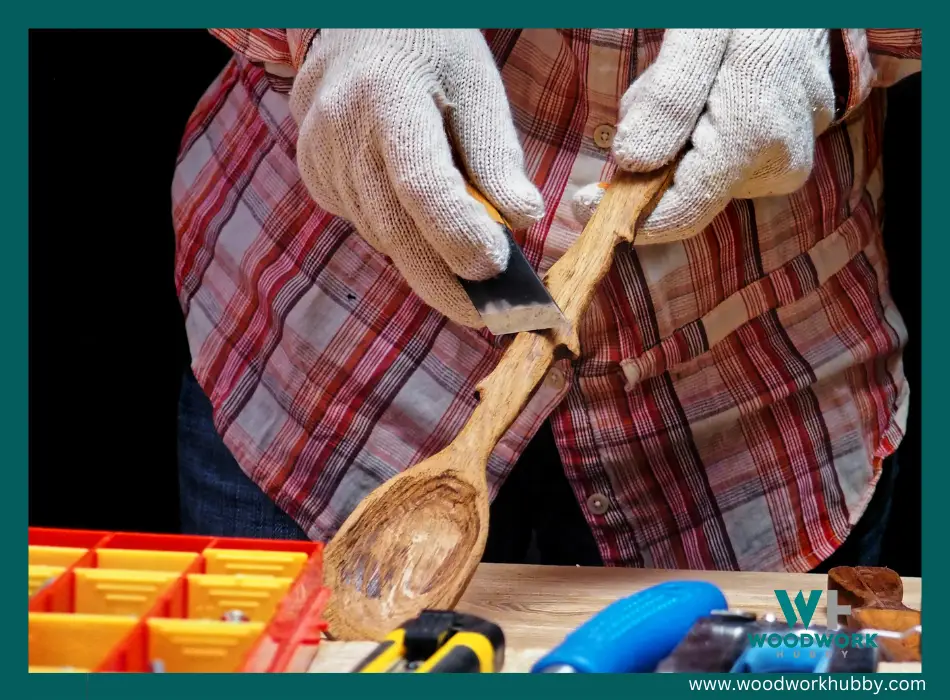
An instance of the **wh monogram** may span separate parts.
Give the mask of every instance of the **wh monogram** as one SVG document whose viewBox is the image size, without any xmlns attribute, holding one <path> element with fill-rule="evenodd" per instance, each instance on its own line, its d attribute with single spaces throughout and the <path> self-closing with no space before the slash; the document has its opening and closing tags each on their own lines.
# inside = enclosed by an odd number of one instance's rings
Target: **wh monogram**
<svg viewBox="0 0 950 700">
<path fill-rule="evenodd" d="M 800 618 L 805 629 L 810 626 L 821 596 L 822 590 L 811 590 L 806 601 L 802 591 L 798 592 L 794 600 L 794 606 L 787 591 L 781 590 L 774 590 L 775 594 L 789 627 L 793 628 Z M 837 590 L 827 590 L 827 629 L 836 629 L 839 625 L 839 616 L 850 614 L 852 608 L 848 605 L 838 605 Z"/>
</svg>

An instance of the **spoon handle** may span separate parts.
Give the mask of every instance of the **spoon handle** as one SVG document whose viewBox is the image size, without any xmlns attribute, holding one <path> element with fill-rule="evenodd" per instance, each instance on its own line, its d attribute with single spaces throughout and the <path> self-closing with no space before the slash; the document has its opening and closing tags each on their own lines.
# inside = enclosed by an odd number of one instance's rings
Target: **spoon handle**
<svg viewBox="0 0 950 700">
<path fill-rule="evenodd" d="M 483 474 L 484 466 L 495 446 L 521 412 L 562 348 L 576 358 L 580 352 L 577 327 L 599 284 L 611 267 L 617 245 L 622 242 L 634 243 L 637 224 L 671 183 L 673 167 L 669 166 L 649 174 L 618 173 L 609 185 L 600 204 L 576 241 L 546 274 L 547 287 L 570 325 L 541 332 L 523 332 L 516 336 L 492 372 L 481 381 L 478 387 L 479 403 L 451 447 L 471 456 L 467 465 Z"/>
</svg>

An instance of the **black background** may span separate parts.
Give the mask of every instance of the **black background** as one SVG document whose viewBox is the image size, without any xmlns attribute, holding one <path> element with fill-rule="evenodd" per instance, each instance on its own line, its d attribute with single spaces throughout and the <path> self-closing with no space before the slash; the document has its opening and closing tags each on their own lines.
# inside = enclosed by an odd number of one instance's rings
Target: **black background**
<svg viewBox="0 0 950 700">
<path fill-rule="evenodd" d="M 229 51 L 205 31 L 32 31 L 30 37 L 30 525 L 164 532 L 177 531 L 176 412 L 180 379 L 188 357 L 181 315 L 174 292 L 170 188 L 176 155 L 187 118 L 229 57 Z M 920 79 L 912 78 L 892 89 L 885 139 L 886 237 L 891 266 L 892 292 L 911 333 L 904 364 L 913 394 L 907 437 L 899 452 L 901 466 L 886 549 L 886 563 L 904 575 L 920 575 L 920 552 L 919 339 L 920 319 Z"/>
</svg>

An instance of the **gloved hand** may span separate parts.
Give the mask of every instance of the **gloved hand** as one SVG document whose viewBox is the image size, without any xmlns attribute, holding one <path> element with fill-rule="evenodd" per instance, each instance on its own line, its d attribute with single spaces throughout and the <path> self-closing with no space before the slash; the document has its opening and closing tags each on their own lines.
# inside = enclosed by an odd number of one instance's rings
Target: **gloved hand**
<svg viewBox="0 0 950 700">
<path fill-rule="evenodd" d="M 666 31 L 657 59 L 626 92 L 621 103 L 621 119 L 612 147 L 619 168 L 633 172 L 649 172 L 671 162 L 689 141 L 691 146 L 675 170 L 673 183 L 641 228 L 641 236 L 652 242 L 682 239 L 700 233 L 732 200 L 790 194 L 802 186 L 812 170 L 816 137 L 833 122 L 835 95 L 830 69 L 829 30 L 776 29 L 674 30 Z M 576 214 L 586 222 L 604 192 L 597 185 L 580 190 L 573 201 Z"/>
<path fill-rule="evenodd" d="M 348 220 L 371 246 L 391 259 L 411 287 L 425 302 L 458 323 L 477 328 L 484 326 L 455 276 L 473 280 L 487 279 L 506 269 L 509 247 L 500 227 L 465 190 L 465 181 L 452 160 L 455 152 L 473 184 L 516 229 L 528 225 L 543 215 L 543 198 L 524 172 L 523 157 L 500 74 L 482 34 L 476 30 L 323 30 L 317 35 L 291 92 L 290 109 L 299 129 L 297 156 L 301 177 L 314 200 L 327 211 Z"/>
</svg>

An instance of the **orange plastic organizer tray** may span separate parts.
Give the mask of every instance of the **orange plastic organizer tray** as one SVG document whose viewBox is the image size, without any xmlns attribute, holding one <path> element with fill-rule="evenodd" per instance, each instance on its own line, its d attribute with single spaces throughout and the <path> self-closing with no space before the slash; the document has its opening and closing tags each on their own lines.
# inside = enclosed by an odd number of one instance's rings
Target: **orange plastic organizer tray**
<svg viewBox="0 0 950 700">
<path fill-rule="evenodd" d="M 29 672 L 306 672 L 327 626 L 322 617 L 330 592 L 323 584 L 323 544 L 307 542 L 29 528 Z"/>
</svg>

